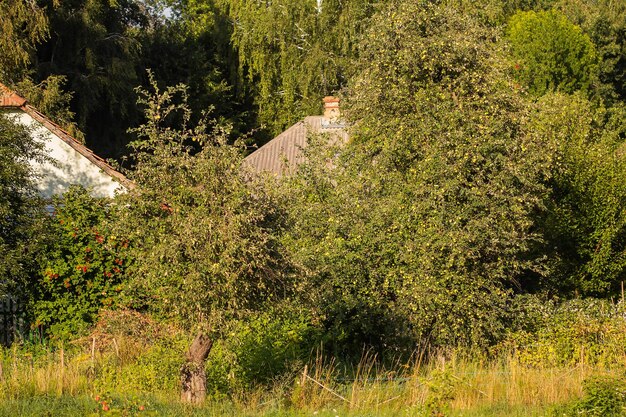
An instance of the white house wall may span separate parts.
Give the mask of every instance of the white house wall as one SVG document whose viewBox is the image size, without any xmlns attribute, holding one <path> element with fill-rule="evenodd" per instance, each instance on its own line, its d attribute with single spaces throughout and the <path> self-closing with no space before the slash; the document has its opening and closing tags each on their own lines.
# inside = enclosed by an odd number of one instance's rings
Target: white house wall
<svg viewBox="0 0 626 417">
<path fill-rule="evenodd" d="M 81 185 L 90 190 L 92 195 L 99 197 L 113 197 L 116 192 L 125 192 L 124 187 L 61 139 L 28 114 L 18 109 L 8 111 L 8 117 L 14 117 L 16 121 L 32 129 L 32 135 L 38 140 L 42 140 L 45 144 L 47 155 L 53 159 L 56 163 L 31 161 L 37 175 L 36 185 L 41 194 L 45 197 L 63 193 L 72 185 Z"/>
</svg>

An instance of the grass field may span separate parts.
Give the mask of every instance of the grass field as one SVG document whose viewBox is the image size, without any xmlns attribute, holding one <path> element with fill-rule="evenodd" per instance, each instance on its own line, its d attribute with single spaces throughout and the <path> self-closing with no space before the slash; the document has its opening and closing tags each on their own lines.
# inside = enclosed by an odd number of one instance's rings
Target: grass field
<svg viewBox="0 0 626 417">
<path fill-rule="evenodd" d="M 276 352 L 268 347 L 251 351 L 249 342 L 244 348 L 216 343 L 206 364 L 208 399 L 202 406 L 191 407 L 179 402 L 179 373 L 189 341 L 188 335 L 173 326 L 155 323 L 120 313 L 105 320 L 87 337 L 67 343 L 34 341 L 19 343 L 10 348 L 0 348 L 0 416 L 79 416 L 102 415 L 131 416 L 300 417 L 488 416 L 626 416 L 626 325 L 622 315 L 594 318 L 587 308 L 580 308 L 574 319 L 558 320 L 536 335 L 521 333 L 486 352 L 420 350 L 409 359 L 382 360 L 367 352 L 356 365 L 313 352 L 309 363 L 292 359 L 280 372 L 268 371 L 270 378 L 263 380 L 250 371 L 250 366 L 270 368 L 277 360 Z"/>
<path fill-rule="evenodd" d="M 125 382 L 123 378 L 111 379 L 110 374 L 129 375 L 125 369 L 138 364 L 119 358 L 111 364 L 110 352 L 93 358 L 79 352 L 49 351 L 46 355 L 30 356 L 15 349 L 3 351 L 0 377 L 0 416 L 87 416 L 91 415 L 148 416 L 216 416 L 285 417 L 308 416 L 324 417 L 415 416 L 549 416 L 554 406 L 573 402 L 583 396 L 583 382 L 593 376 L 624 374 L 620 372 L 577 364 L 573 366 L 544 368 L 522 364 L 513 356 L 497 361 L 478 361 L 453 355 L 437 357 L 428 363 L 414 361 L 408 364 L 383 367 L 371 358 L 364 358 L 356 369 L 347 372 L 331 362 L 324 362 L 319 358 L 311 364 L 272 384 L 254 388 L 248 387 L 225 394 L 211 396 L 203 406 L 191 407 L 177 402 L 176 375 L 157 389 L 141 389 L 136 376 Z M 147 369 L 145 378 L 154 379 L 154 369 L 144 362 Z"/>
<path fill-rule="evenodd" d="M 7 401 L 0 406 L 0 416 L 12 417 L 17 416 L 87 416 L 110 415 L 147 416 L 203 416 L 226 417 L 246 416 L 253 417 L 334 417 L 338 416 L 343 417 L 406 416 L 429 415 L 418 409 L 410 408 L 400 411 L 352 411 L 341 408 L 331 408 L 312 411 L 273 407 L 256 410 L 242 409 L 228 403 L 209 403 L 202 407 L 191 408 L 182 405 L 156 401 L 148 397 L 144 398 L 144 411 L 130 408 L 122 408 L 113 406 L 110 411 L 103 411 L 101 406 L 88 396 L 82 396 L 72 397 L 68 396 L 56 397 L 39 396 L 27 399 Z M 539 416 L 545 415 L 545 409 L 541 408 L 495 406 L 463 411 L 454 411 L 444 414 L 451 416 Z"/>
</svg>

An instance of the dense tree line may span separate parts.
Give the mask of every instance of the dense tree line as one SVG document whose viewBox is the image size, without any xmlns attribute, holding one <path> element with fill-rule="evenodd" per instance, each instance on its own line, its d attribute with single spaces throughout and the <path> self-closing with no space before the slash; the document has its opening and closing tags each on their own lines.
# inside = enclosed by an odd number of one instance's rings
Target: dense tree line
<svg viewBox="0 0 626 417">
<path fill-rule="evenodd" d="M 192 91 L 190 105 L 197 112 L 212 106 L 217 117 L 234 124 L 233 136 L 255 129 L 254 143 L 261 144 L 304 116 L 320 112 L 320 97 L 339 92 L 348 85 L 359 57 L 359 44 L 373 14 L 384 7 L 388 0 L 348 1 L 323 0 L 262 2 L 227 0 L 126 0 L 122 1 L 88 0 L 62 2 L 38 0 L 21 2 L 3 1 L 0 10 L 5 54 L 0 65 L 12 69 L 1 74 L 3 81 L 14 85 L 27 78 L 38 84 L 45 80 L 61 93 L 70 94 L 69 108 L 75 117 L 59 117 L 68 124 L 75 123 L 74 132 L 82 131 L 89 145 L 104 156 L 118 158 L 127 152 L 126 147 L 131 138 L 126 131 L 141 122 L 141 114 L 136 110 L 134 87 L 148 85 L 147 69 L 152 69 L 160 85 L 187 84 Z M 480 19 L 506 28 L 514 57 L 536 46 L 522 37 L 533 32 L 539 44 L 550 37 L 553 50 L 547 49 L 520 67 L 519 78 L 532 79 L 529 88 L 540 92 L 559 79 L 569 80 L 569 91 L 593 84 L 604 98 L 623 99 L 625 78 L 623 6 L 611 1 L 594 2 L 545 0 L 508 2 L 481 1 Z M 540 73 L 551 65 L 562 65 L 550 75 Z M 527 10 L 526 14 L 508 20 L 516 10 Z M 21 91 L 33 91 L 23 85 Z"/>
<path fill-rule="evenodd" d="M 317 1 L 283 1 L 270 3 L 205 0 L 198 1 L 130 0 L 111 2 L 104 0 L 89 0 L 62 2 L 42 1 L 4 2 L 0 11 L 8 54 L 1 65 L 11 66 L 11 71 L 2 73 L 3 81 L 33 95 L 32 89 L 18 83 L 26 79 L 38 84 L 45 80 L 54 80 L 54 88 L 71 95 L 69 106 L 76 118 L 60 118 L 68 124 L 75 123 L 74 133 L 83 132 L 89 146 L 104 156 L 117 158 L 127 153 L 126 146 L 131 139 L 126 130 L 141 122 L 141 114 L 136 110 L 134 87 L 148 85 L 147 69 L 152 69 L 160 85 L 187 84 L 192 92 L 189 104 L 197 112 L 212 107 L 216 116 L 233 125 L 233 137 L 254 129 L 257 133 L 252 142 L 261 144 L 307 114 L 320 112 L 320 97 L 334 93 L 346 86 L 351 67 L 350 60 L 355 57 L 357 40 L 377 2 L 352 1 L 348 2 L 324 1 L 318 8 Z"/>
</svg>

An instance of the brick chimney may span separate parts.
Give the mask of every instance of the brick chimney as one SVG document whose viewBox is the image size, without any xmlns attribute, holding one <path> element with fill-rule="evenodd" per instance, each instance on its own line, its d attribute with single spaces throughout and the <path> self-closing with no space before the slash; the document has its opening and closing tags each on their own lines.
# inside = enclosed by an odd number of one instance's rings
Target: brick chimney
<svg viewBox="0 0 626 417">
<path fill-rule="evenodd" d="M 323 98 L 324 106 L 324 112 L 323 116 L 326 121 L 331 123 L 335 123 L 339 121 L 340 117 L 339 98 L 337 98 L 332 96 L 328 96 Z"/>
</svg>

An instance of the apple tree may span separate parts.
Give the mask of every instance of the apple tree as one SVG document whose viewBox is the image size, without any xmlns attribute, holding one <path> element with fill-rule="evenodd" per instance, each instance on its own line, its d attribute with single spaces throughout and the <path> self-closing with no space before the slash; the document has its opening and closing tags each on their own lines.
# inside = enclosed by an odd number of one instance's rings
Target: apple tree
<svg viewBox="0 0 626 417">
<path fill-rule="evenodd" d="M 209 122 L 189 127 L 190 112 L 186 104 L 186 90 L 183 86 L 169 87 L 161 92 L 153 81 L 151 92 L 139 90 L 141 104 L 145 106 L 146 123 L 133 131 L 137 138 L 131 145 L 134 152 L 134 165 L 131 175 L 138 186 L 120 199 L 119 209 L 121 226 L 130 240 L 134 262 L 129 271 L 133 284 L 147 292 L 146 303 L 152 311 L 184 324 L 196 336 L 191 344 L 182 373 L 182 400 L 192 402 L 202 402 L 206 389 L 204 363 L 215 340 L 225 335 L 232 320 L 243 317 L 288 294 L 289 288 L 281 273 L 283 267 L 277 239 L 279 211 L 261 185 L 250 181 L 242 171 L 243 147 L 241 142 L 227 143 L 228 129 Z"/>
</svg>

